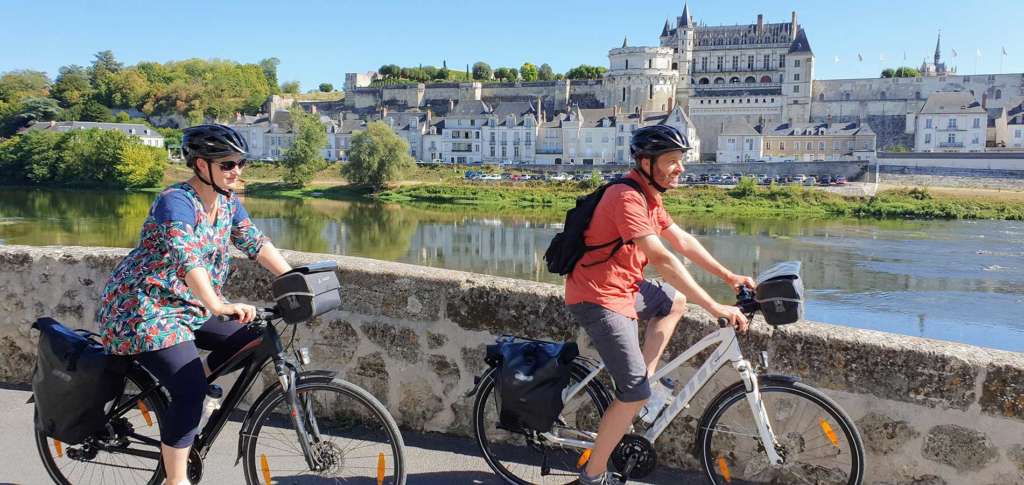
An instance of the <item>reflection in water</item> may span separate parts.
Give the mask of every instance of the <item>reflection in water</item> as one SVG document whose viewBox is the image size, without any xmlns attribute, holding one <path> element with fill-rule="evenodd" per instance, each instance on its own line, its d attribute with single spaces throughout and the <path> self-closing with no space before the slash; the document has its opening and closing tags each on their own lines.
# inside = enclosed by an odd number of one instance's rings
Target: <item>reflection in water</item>
<svg viewBox="0 0 1024 485">
<path fill-rule="evenodd" d="M 1018 222 L 804 220 L 796 219 L 727 219 L 675 215 L 676 222 L 697 236 L 718 259 L 735 271 L 754 275 L 778 261 L 801 259 L 809 300 L 807 318 L 856 326 L 1024 351 L 1024 328 L 1015 317 L 1024 310 L 1024 225 Z M 559 229 L 551 215 L 534 217 L 478 216 L 382 204 L 249 198 L 244 202 L 256 222 L 280 247 L 309 252 L 344 254 L 549 282 L 559 284 L 562 279 L 545 271 L 542 256 L 551 238 Z M 96 191 L 40 191 L 0 190 L 0 244 L 134 246 L 154 195 Z M 694 276 L 719 301 L 732 300 L 728 287 L 690 263 Z"/>
</svg>

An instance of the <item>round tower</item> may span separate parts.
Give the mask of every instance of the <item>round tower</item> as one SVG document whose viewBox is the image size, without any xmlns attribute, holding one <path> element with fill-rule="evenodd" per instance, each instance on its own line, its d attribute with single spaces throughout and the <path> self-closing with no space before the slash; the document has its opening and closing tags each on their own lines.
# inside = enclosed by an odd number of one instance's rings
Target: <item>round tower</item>
<svg viewBox="0 0 1024 485">
<path fill-rule="evenodd" d="M 638 109 L 646 111 L 667 111 L 674 105 L 677 85 L 679 81 L 679 73 L 672 69 L 674 49 L 667 47 L 630 47 L 625 40 L 622 47 L 610 50 L 608 55 L 610 66 L 605 76 L 606 97 L 605 102 L 606 106 L 618 105 L 625 111 L 634 111 Z"/>
</svg>

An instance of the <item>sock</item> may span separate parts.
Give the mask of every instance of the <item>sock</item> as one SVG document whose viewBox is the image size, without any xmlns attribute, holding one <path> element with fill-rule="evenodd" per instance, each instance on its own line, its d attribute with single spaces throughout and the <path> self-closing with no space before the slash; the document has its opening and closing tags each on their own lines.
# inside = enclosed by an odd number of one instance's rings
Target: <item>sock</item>
<svg viewBox="0 0 1024 485">
<path fill-rule="evenodd" d="M 581 485 L 604 485 L 606 477 L 607 472 L 604 472 L 592 477 L 588 475 L 585 471 L 581 471 L 579 476 L 579 480 Z"/>
</svg>

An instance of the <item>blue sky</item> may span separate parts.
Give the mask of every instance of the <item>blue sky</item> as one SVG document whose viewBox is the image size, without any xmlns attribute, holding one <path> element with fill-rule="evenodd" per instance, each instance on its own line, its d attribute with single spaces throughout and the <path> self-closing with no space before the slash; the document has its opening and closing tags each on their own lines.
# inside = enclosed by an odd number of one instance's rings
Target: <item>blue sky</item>
<svg viewBox="0 0 1024 485">
<path fill-rule="evenodd" d="M 179 0 L 170 2 L 2 0 L 0 72 L 16 69 L 42 70 L 54 76 L 62 64 L 88 65 L 95 52 L 109 48 L 126 65 L 146 60 L 163 62 L 194 57 L 254 62 L 267 57 L 280 58 L 279 80 L 299 80 L 305 91 L 324 81 L 341 87 L 346 72 L 366 72 L 388 62 L 403 65 L 439 65 L 446 59 L 449 67 L 461 69 L 480 59 L 495 67 L 547 62 L 559 73 L 581 63 L 607 65 L 607 49 L 620 46 L 625 35 L 632 45 L 656 45 L 665 19 L 681 14 L 683 0 L 647 0 L 631 2 L 596 0 L 519 0 L 514 2 L 421 0 L 415 1 L 205 1 Z M 1024 72 L 1024 38 L 1020 34 L 1024 8 L 1022 0 L 860 0 L 848 2 L 808 0 L 766 1 L 742 0 L 719 1 L 691 0 L 690 8 L 697 21 L 712 25 L 750 24 L 763 12 L 767 22 L 787 22 L 795 9 L 817 57 L 816 79 L 876 77 L 882 68 L 904 64 L 916 66 L 933 54 L 937 30 L 942 29 L 944 58 L 965 74 L 974 74 L 977 49 L 983 53 L 976 66 L 979 73 L 997 73 L 1003 57 L 1003 72 Z M 951 48 L 960 53 L 953 60 Z"/>
</svg>

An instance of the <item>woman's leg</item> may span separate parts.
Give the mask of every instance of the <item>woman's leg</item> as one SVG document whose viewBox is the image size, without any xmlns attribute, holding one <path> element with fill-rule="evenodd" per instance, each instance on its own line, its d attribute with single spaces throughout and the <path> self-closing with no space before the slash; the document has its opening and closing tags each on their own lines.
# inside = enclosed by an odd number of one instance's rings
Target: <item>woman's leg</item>
<svg viewBox="0 0 1024 485">
<path fill-rule="evenodd" d="M 223 320 L 218 317 L 214 317 L 203 324 L 201 328 L 195 330 L 196 344 L 198 348 L 211 351 L 211 353 L 207 358 L 207 367 L 211 373 L 245 347 L 260 337 L 262 333 L 235 320 Z"/>
<path fill-rule="evenodd" d="M 175 485 L 187 482 L 187 466 L 189 451 L 194 441 L 201 415 L 207 384 L 201 360 L 193 341 L 188 341 L 160 350 L 139 354 L 136 358 L 143 367 L 152 374 L 169 393 L 171 398 L 165 417 L 165 422 L 161 422 L 161 451 L 168 484 Z"/>
</svg>

